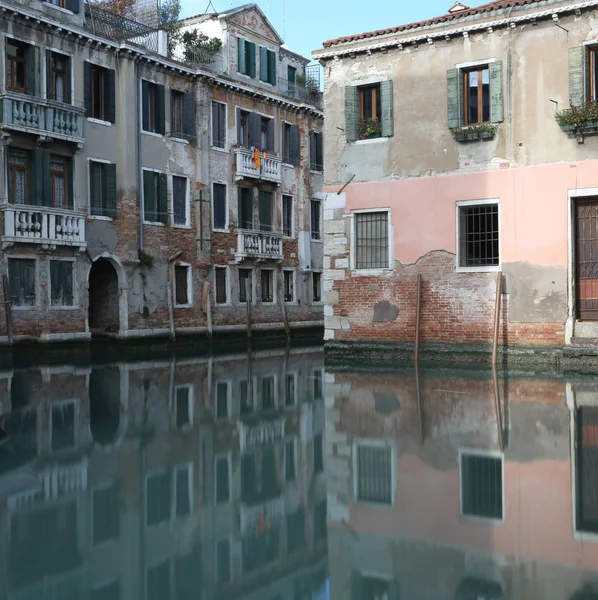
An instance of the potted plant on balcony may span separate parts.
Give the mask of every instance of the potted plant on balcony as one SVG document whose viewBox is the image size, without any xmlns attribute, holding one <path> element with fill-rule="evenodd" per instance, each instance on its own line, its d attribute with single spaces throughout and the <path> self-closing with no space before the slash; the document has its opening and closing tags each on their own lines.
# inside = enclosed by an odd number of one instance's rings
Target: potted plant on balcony
<svg viewBox="0 0 598 600">
<path fill-rule="evenodd" d="M 577 134 L 598 133 L 598 102 L 587 102 L 579 106 L 571 104 L 569 108 L 556 112 L 555 119 L 563 131 L 573 135 Z"/>
<path fill-rule="evenodd" d="M 461 142 L 480 140 L 488 140 L 494 138 L 498 129 L 498 125 L 493 123 L 488 123 L 486 122 L 473 125 L 469 125 L 460 127 L 450 129 L 456 141 Z"/>
<path fill-rule="evenodd" d="M 381 123 L 376 119 L 368 118 L 360 121 L 359 126 L 359 134 L 361 140 L 377 138 L 381 137 Z"/>
</svg>

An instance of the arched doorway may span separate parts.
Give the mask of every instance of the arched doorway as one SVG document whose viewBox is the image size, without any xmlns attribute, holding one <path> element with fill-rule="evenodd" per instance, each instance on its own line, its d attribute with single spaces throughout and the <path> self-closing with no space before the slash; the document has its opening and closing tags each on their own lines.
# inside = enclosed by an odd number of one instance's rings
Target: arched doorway
<svg viewBox="0 0 598 600">
<path fill-rule="evenodd" d="M 117 271 L 110 260 L 106 258 L 99 258 L 92 265 L 89 277 L 89 328 L 92 334 L 103 333 L 116 333 L 120 330 L 119 291 L 119 284 Z"/>
</svg>

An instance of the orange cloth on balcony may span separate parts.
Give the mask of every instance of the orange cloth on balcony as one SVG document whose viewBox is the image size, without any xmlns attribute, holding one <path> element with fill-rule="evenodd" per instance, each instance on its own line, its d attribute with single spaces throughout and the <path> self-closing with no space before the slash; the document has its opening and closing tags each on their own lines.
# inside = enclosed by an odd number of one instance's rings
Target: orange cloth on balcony
<svg viewBox="0 0 598 600">
<path fill-rule="evenodd" d="M 260 158 L 258 148 L 254 149 L 254 155 L 253 159 L 254 161 L 255 167 L 259 169 L 260 167 Z"/>
</svg>

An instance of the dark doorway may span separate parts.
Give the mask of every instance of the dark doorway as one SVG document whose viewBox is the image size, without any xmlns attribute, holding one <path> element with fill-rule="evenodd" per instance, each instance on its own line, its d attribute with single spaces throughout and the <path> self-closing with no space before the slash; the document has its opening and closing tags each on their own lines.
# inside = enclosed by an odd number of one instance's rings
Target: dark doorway
<svg viewBox="0 0 598 600">
<path fill-rule="evenodd" d="M 118 332 L 120 327 L 119 314 L 119 289 L 117 272 L 110 261 L 104 258 L 99 258 L 92 266 L 89 278 L 89 327 L 92 333 Z"/>
<path fill-rule="evenodd" d="M 575 205 L 575 263 L 577 307 L 577 318 L 583 320 L 598 320 L 598 198 L 584 198 L 577 201 Z"/>
</svg>

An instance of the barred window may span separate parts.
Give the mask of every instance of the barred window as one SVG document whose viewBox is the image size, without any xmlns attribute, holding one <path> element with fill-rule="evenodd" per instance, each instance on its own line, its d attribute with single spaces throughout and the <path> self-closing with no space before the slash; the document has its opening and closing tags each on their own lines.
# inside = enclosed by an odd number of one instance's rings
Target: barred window
<svg viewBox="0 0 598 600">
<path fill-rule="evenodd" d="M 51 260 L 50 263 L 51 306 L 74 306 L 73 280 L 73 261 L 68 261 Z"/>
<path fill-rule="evenodd" d="M 283 271 L 284 283 L 283 290 L 284 288 L 284 302 L 294 302 L 294 275 L 293 271 Z"/>
<path fill-rule="evenodd" d="M 322 240 L 321 227 L 321 204 L 320 200 L 311 199 L 311 209 L 310 213 L 311 219 L 311 240 Z"/>
<path fill-rule="evenodd" d="M 217 304 L 226 304 L 228 300 L 227 285 L 227 273 L 226 268 L 216 267 L 215 270 L 215 300 Z"/>
<path fill-rule="evenodd" d="M 391 461 L 391 448 L 364 446 L 361 445 L 357 447 L 357 501 L 389 505 L 392 504 L 392 484 Z"/>
<path fill-rule="evenodd" d="M 355 214 L 355 269 L 384 269 L 389 268 L 389 211 L 381 211 L 379 212 L 372 212 Z"/>
<path fill-rule="evenodd" d="M 273 270 L 265 270 L 261 269 L 261 295 L 262 303 L 272 303 L 274 300 L 273 277 Z"/>
<path fill-rule="evenodd" d="M 468 454 L 461 454 L 461 498 L 462 512 L 464 516 L 501 520 L 503 516 L 503 496 L 502 459 L 498 457 L 483 456 Z"/>
<path fill-rule="evenodd" d="M 486 267 L 499 265 L 499 222 L 498 203 L 487 204 L 459 206 L 459 267 Z"/>
</svg>

